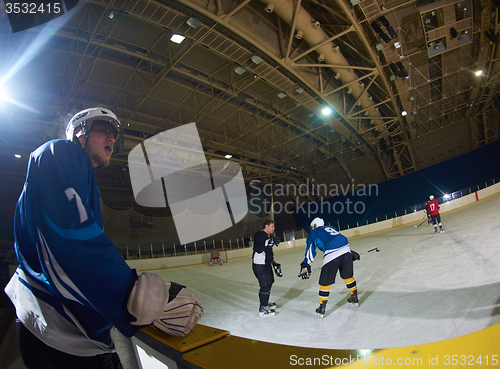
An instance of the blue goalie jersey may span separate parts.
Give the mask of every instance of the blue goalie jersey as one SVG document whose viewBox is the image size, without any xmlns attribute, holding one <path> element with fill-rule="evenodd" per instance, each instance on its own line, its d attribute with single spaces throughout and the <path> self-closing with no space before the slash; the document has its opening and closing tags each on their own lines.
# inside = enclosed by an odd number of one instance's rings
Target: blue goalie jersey
<svg viewBox="0 0 500 369">
<path fill-rule="evenodd" d="M 124 306 L 129 287 L 134 280 L 132 272 L 112 242 L 103 232 L 103 222 L 100 207 L 100 193 L 96 186 L 92 162 L 88 154 L 81 148 L 67 140 L 52 140 L 41 146 L 30 155 L 26 181 L 16 207 L 14 224 L 15 246 L 19 266 L 5 290 L 15 307 L 17 316 L 26 328 L 48 345 L 56 349 L 73 355 L 90 356 L 116 351 L 110 336 L 110 329 L 114 326 L 129 338 L 137 332 L 138 327 L 131 325 Z"/>
<path fill-rule="evenodd" d="M 346 237 L 341 234 L 332 226 L 320 226 L 311 231 L 308 235 L 306 242 L 306 248 L 305 257 L 303 263 L 311 264 L 317 254 L 316 247 L 324 253 L 323 261 L 323 265 L 340 256 L 350 251 L 349 243 Z"/>
</svg>

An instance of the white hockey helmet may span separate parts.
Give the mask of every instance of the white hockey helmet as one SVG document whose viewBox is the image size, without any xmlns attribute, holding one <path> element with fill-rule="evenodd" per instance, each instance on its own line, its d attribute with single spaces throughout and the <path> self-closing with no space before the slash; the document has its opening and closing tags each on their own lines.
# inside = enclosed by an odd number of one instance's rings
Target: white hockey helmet
<svg viewBox="0 0 500 369">
<path fill-rule="evenodd" d="M 121 141 L 116 143 L 114 153 L 117 153 L 123 147 L 123 140 L 121 124 L 116 115 L 111 110 L 100 107 L 94 107 L 79 112 L 72 117 L 68 123 L 66 129 L 66 139 L 80 145 L 78 137 L 85 135 L 88 139 L 88 133 L 92 130 L 92 126 L 94 122 L 104 123 L 109 125 L 113 128 L 115 141 Z M 84 149 L 87 143 L 83 147 Z"/>
<path fill-rule="evenodd" d="M 429 198 L 431 201 L 435 198 L 434 197 L 433 195 L 430 195 Z"/>
<path fill-rule="evenodd" d="M 324 226 L 324 220 L 322 218 L 316 217 L 311 223 L 310 225 L 312 229 L 313 229 L 320 226 Z"/>
</svg>

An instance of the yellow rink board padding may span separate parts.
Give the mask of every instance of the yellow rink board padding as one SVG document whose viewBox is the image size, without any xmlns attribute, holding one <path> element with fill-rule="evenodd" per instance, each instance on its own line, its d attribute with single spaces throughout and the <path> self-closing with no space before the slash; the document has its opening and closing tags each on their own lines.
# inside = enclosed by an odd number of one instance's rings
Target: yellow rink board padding
<svg viewBox="0 0 500 369">
<path fill-rule="evenodd" d="M 199 324 L 198 323 L 186 337 L 178 337 L 170 336 L 162 332 L 153 326 L 149 326 L 141 329 L 141 331 L 145 333 L 159 342 L 181 353 L 185 352 L 218 340 L 229 335 L 229 331 L 222 330 Z"/>
<path fill-rule="evenodd" d="M 242 369 L 299 367 L 330 368 L 336 367 L 349 368 L 368 368 L 372 369 L 392 367 L 438 368 L 453 367 L 500 368 L 500 323 L 470 334 L 439 342 L 405 347 L 374 350 L 333 350 L 297 347 L 263 342 L 234 336 L 229 336 L 217 341 L 184 354 L 183 359 L 203 369 Z"/>
</svg>

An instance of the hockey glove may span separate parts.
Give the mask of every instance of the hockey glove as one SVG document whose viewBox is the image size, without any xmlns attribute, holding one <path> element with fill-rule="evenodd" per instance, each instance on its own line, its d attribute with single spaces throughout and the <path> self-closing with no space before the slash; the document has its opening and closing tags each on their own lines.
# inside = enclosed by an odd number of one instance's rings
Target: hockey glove
<svg viewBox="0 0 500 369">
<path fill-rule="evenodd" d="M 302 277 L 302 279 L 309 279 L 311 272 L 311 268 L 309 264 L 305 263 L 301 263 L 301 270 L 298 276 L 298 277 Z"/>
<path fill-rule="evenodd" d="M 195 294 L 187 288 L 174 282 L 166 282 L 158 275 L 151 273 L 142 273 L 139 277 L 134 269 L 135 282 L 132 285 L 127 301 L 126 309 L 132 320 L 130 324 L 138 326 L 144 326 L 152 324 L 159 329 L 170 335 L 182 337 L 189 333 L 203 315 L 203 309 L 199 300 Z"/>
<path fill-rule="evenodd" d="M 275 237 L 272 239 L 273 243 L 274 246 L 278 246 L 280 242 L 280 238 L 279 237 Z"/>
<path fill-rule="evenodd" d="M 353 261 L 360 260 L 360 255 L 356 252 L 354 250 L 350 250 L 352 257 Z"/>
<path fill-rule="evenodd" d="M 279 277 L 282 277 L 283 275 L 281 269 L 281 264 L 277 263 L 273 265 L 274 270 L 275 274 Z"/>
</svg>

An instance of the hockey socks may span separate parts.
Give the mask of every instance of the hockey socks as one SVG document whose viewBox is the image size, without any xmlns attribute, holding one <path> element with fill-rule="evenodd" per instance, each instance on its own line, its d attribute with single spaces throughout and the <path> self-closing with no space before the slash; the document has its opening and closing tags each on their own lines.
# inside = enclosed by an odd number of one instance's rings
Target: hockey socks
<svg viewBox="0 0 500 369">
<path fill-rule="evenodd" d="M 329 296 L 331 287 L 331 285 L 325 286 L 320 285 L 319 296 L 319 303 L 320 305 L 324 302 L 328 301 Z"/>
<path fill-rule="evenodd" d="M 352 277 L 350 278 L 344 279 L 344 281 L 350 293 L 350 296 L 347 301 L 356 305 L 358 305 L 357 289 L 356 280 Z"/>
</svg>

